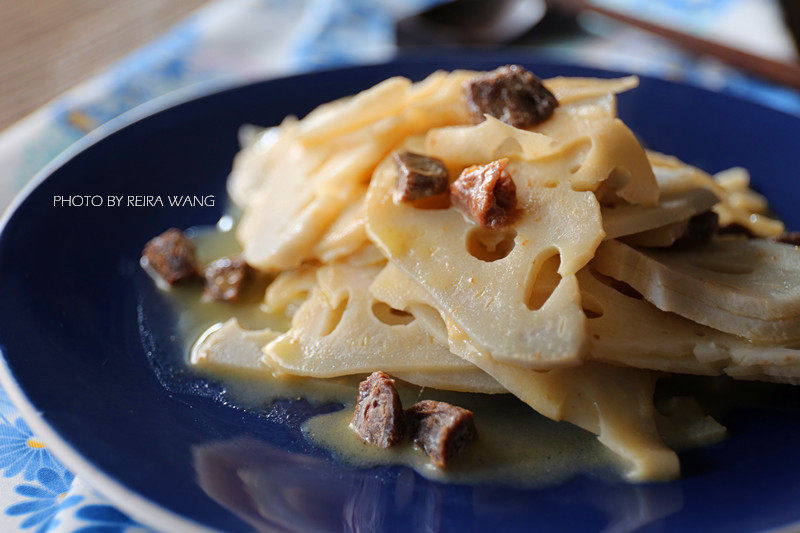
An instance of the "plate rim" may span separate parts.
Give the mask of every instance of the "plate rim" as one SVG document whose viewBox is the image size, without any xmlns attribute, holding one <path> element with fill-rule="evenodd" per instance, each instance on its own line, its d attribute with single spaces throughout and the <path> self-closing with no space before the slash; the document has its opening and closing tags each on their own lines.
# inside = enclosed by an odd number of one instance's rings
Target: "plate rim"
<svg viewBox="0 0 800 533">
<path fill-rule="evenodd" d="M 164 530 L 180 532 L 186 531 L 215 533 L 214 530 L 172 511 L 132 490 L 96 466 L 82 455 L 69 441 L 52 428 L 43 415 L 31 402 L 9 368 L 5 353 L 0 348 L 0 385 L 34 434 L 41 438 L 52 453 L 68 470 L 86 480 L 87 484 L 120 509 L 143 525 Z M 18 209 L 37 188 L 68 162 L 104 139 L 148 117 L 188 102 L 249 84 L 245 83 L 224 87 L 200 84 L 172 91 L 136 106 L 101 125 L 70 145 L 34 175 L 31 179 L 17 194 L 5 210 L 0 221 L 0 240 L 4 236 L 7 225 Z"/>
<path fill-rule="evenodd" d="M 567 60 L 548 54 L 493 50 L 446 51 L 433 49 L 426 52 L 401 53 L 388 60 L 336 67 L 270 77 L 261 77 L 232 83 L 228 80 L 215 80 L 198 83 L 174 90 L 142 103 L 104 123 L 67 147 L 35 174 L 15 196 L 0 218 L 0 240 L 4 237 L 10 220 L 30 195 L 57 171 L 77 156 L 103 140 L 148 117 L 197 100 L 271 81 L 293 79 L 347 71 L 367 70 L 377 67 L 408 64 L 428 64 L 435 68 L 436 62 L 464 60 L 485 61 L 495 59 L 500 63 L 522 62 L 569 68 L 587 68 L 613 75 L 632 75 L 666 84 L 694 89 L 720 98 L 733 100 L 800 121 L 800 116 L 753 101 L 737 95 L 709 89 L 687 80 L 676 81 L 651 74 L 609 69 L 587 62 Z M 0 384 L 33 432 L 43 440 L 54 456 L 76 475 L 85 479 L 90 486 L 117 507 L 143 525 L 169 531 L 191 531 L 212 532 L 217 531 L 177 513 L 138 493 L 99 468 L 87 459 L 51 426 L 41 412 L 36 409 L 10 370 L 5 354 L 0 349 Z M 800 526 L 800 520 L 777 527 L 771 531 L 796 531 Z"/>
</svg>

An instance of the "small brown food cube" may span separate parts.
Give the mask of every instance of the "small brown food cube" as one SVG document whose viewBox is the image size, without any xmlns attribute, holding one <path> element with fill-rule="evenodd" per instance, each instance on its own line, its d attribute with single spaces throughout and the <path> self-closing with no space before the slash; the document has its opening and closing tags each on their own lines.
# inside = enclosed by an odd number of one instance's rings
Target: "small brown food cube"
<svg viewBox="0 0 800 533">
<path fill-rule="evenodd" d="M 171 285 L 188 278 L 196 277 L 198 270 L 195 245 L 185 235 L 180 229 L 171 228 L 148 242 L 143 250 L 142 255 L 152 269 L 165 281 Z"/>
<path fill-rule="evenodd" d="M 394 386 L 394 380 L 382 372 L 374 372 L 365 380 L 360 383 L 356 407 L 350 426 L 366 443 L 383 448 L 389 448 L 402 440 L 404 431 L 403 408 L 398 394 Z"/>
<path fill-rule="evenodd" d="M 409 430 L 415 444 L 428 454 L 432 461 L 437 467 L 445 468 L 448 462 L 464 449 L 469 442 L 477 437 L 477 432 L 472 411 L 443 402 L 429 400 L 425 400 L 417 403 L 407 409 L 405 414 Z"/>
<path fill-rule="evenodd" d="M 204 273 L 205 283 L 204 298 L 210 300 L 216 300 L 232 302 L 238 300 L 240 294 L 250 273 L 250 267 L 241 256 L 222 257 L 213 262 L 205 268 Z"/>
<path fill-rule="evenodd" d="M 541 82 L 534 74 L 518 65 L 507 65 L 469 80 L 465 85 L 466 99 L 469 110 L 475 122 L 482 122 L 485 113 L 517 128 L 529 128 L 549 119 L 559 104 L 557 99 Z"/>
<path fill-rule="evenodd" d="M 482 226 L 493 229 L 502 227 L 512 221 L 515 211 L 517 201 L 516 194 L 516 187 L 511 176 L 505 169 L 508 163 L 508 159 L 502 159 L 483 165 L 476 165 L 464 169 L 458 179 L 450 185 L 451 201 L 473 220 Z"/>
<path fill-rule="evenodd" d="M 410 202 L 421 199 L 442 194 L 447 192 L 449 183 L 449 174 L 445 165 L 440 159 L 411 152 L 395 152 L 394 156 L 398 169 L 398 174 L 393 195 L 394 203 Z"/>
</svg>

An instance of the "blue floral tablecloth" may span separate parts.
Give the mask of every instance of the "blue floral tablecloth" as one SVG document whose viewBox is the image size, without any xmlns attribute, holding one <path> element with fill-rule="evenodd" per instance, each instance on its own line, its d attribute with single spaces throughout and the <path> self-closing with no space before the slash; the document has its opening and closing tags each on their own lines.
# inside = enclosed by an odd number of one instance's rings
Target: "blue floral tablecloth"
<svg viewBox="0 0 800 533">
<path fill-rule="evenodd" d="M 98 126 L 136 105 L 180 89 L 195 87 L 209 90 L 253 80 L 318 68 L 385 60 L 395 55 L 394 20 L 443 0 L 218 0 L 207 5 L 164 35 L 0 134 L 0 209 L 8 205 L 15 194 L 54 156 Z M 34 435 L 1 389 L 0 394 L 0 530 L 107 532 L 145 530 L 115 508 L 58 462 L 46 445 Z M 539 49 L 543 53 L 565 60 L 677 79 L 748 98 L 800 116 L 800 94 L 758 81 L 709 59 L 691 57 L 662 41 L 633 29 L 623 28 L 596 17 L 581 20 L 589 35 L 581 38 L 557 40 Z M 786 30 L 781 26 L 779 8 L 774 0 L 597 0 L 603 4 L 772 57 L 788 60 L 798 57 Z"/>
</svg>

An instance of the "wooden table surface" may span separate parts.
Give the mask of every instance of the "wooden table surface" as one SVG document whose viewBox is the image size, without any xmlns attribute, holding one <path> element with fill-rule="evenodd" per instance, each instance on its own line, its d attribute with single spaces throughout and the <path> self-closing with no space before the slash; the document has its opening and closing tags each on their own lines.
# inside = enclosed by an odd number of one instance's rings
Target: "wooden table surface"
<svg viewBox="0 0 800 533">
<path fill-rule="evenodd" d="M 114 61 L 156 37 L 205 2 L 201 0 L 0 0 L 0 130 L 4 129 L 61 93 L 106 67 Z"/>
</svg>

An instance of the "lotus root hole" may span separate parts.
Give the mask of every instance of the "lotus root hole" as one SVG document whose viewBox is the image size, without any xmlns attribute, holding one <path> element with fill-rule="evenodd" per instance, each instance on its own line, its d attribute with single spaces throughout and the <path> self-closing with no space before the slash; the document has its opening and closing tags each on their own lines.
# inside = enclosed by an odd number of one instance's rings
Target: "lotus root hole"
<svg viewBox="0 0 800 533">
<path fill-rule="evenodd" d="M 545 304 L 560 282 L 562 278 L 558 272 L 560 265 L 560 255 L 556 253 L 543 261 L 537 271 L 532 274 L 532 282 L 529 281 L 526 302 L 529 309 L 534 310 L 538 310 Z"/>
<path fill-rule="evenodd" d="M 467 234 L 466 243 L 467 251 L 474 257 L 482 261 L 491 262 L 502 259 L 509 255 L 514 248 L 515 244 L 516 231 L 512 229 L 498 230 L 493 230 L 480 227 L 475 227 Z"/>
<path fill-rule="evenodd" d="M 385 324 L 392 326 L 407 325 L 414 321 L 414 316 L 411 314 L 405 311 L 393 308 L 384 302 L 375 301 L 371 308 L 373 315 L 380 321 Z"/>
<path fill-rule="evenodd" d="M 324 336 L 330 335 L 334 331 L 341 321 L 349 300 L 345 298 L 337 307 L 333 309 L 323 318 L 323 322 L 321 328 L 321 335 Z"/>
</svg>

